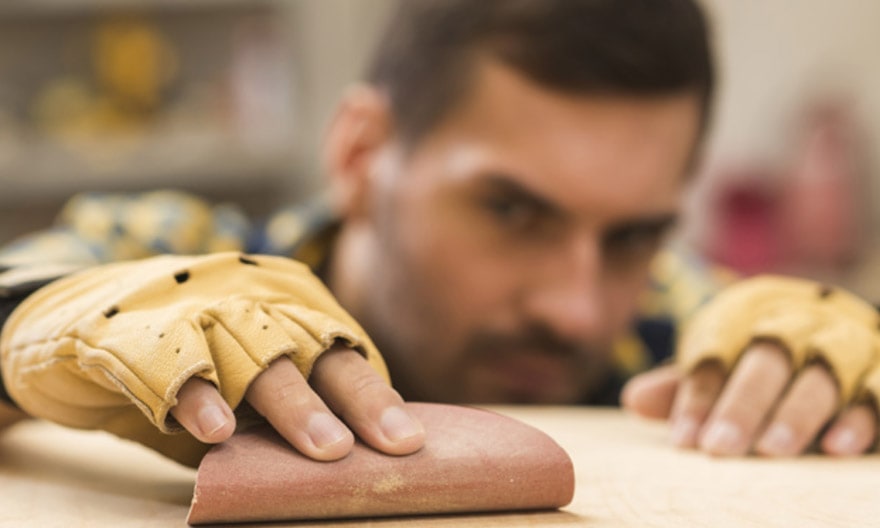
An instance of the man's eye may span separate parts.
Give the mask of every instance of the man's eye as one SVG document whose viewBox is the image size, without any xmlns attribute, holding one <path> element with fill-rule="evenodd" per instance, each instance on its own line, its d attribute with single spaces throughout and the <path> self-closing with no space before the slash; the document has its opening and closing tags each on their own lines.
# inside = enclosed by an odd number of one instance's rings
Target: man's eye
<svg viewBox="0 0 880 528">
<path fill-rule="evenodd" d="M 492 198 L 485 201 L 485 206 L 494 217 L 505 226 L 520 229 L 527 228 L 535 224 L 538 220 L 539 212 L 537 207 L 533 204 L 522 200 L 502 198 Z"/>
<path fill-rule="evenodd" d="M 665 230 L 653 229 L 633 229 L 614 234 L 607 239 L 605 245 L 609 254 L 619 257 L 634 258 L 650 257 L 660 246 L 664 237 Z"/>
</svg>

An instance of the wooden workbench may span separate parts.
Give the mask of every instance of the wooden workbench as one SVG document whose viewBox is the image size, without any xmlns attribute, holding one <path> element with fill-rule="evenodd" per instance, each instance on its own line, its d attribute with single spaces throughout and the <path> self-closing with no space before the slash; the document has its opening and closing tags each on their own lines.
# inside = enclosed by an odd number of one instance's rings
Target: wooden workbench
<svg viewBox="0 0 880 528">
<path fill-rule="evenodd" d="M 678 451 L 666 443 L 664 426 L 631 418 L 617 411 L 576 408 L 525 408 L 504 407 L 496 409 L 538 427 L 554 437 L 570 454 L 575 464 L 577 487 L 573 503 L 562 510 L 549 512 L 290 524 L 294 526 L 440 527 L 588 526 L 592 528 L 617 527 L 824 527 L 880 526 L 880 455 L 841 460 L 818 456 L 784 460 L 712 458 L 699 453 Z M 104 434 L 74 431 L 39 422 L 24 422 L 0 435 L 0 527 L 137 527 L 184 526 L 196 472 L 180 467 L 138 446 Z"/>
</svg>

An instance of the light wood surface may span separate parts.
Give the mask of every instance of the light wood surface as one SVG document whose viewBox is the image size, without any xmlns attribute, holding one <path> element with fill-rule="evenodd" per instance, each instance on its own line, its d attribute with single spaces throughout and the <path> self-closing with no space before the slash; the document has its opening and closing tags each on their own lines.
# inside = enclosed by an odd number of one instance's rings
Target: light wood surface
<svg viewBox="0 0 880 528">
<path fill-rule="evenodd" d="M 355 526 L 386 527 L 554 527 L 585 526 L 593 528 L 616 527 L 833 527 L 880 526 L 880 458 L 876 455 L 846 460 L 815 456 L 784 460 L 748 459 L 718 459 L 668 446 L 665 426 L 628 417 L 618 411 L 574 408 L 501 407 L 495 409 L 544 430 L 568 451 L 574 461 L 577 483 L 573 504 L 559 511 L 516 514 L 478 515 L 294 524 L 290 526 L 350 527 Z M 131 527 L 184 526 L 195 474 L 138 446 L 104 434 L 75 431 L 40 422 L 22 422 L 0 435 L 0 527 Z"/>
</svg>

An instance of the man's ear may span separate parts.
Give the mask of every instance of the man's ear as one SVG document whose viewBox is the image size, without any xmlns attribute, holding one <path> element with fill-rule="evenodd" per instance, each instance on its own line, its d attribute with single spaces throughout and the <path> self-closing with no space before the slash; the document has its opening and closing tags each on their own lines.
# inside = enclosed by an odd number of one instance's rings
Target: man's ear
<svg viewBox="0 0 880 528">
<path fill-rule="evenodd" d="M 386 147 L 392 136 L 392 120 L 390 106 L 386 96 L 374 87 L 366 85 L 356 85 L 346 91 L 328 128 L 324 143 L 323 160 L 330 181 L 331 197 L 337 212 L 347 219 L 366 214 L 369 208 L 372 180 L 372 172 L 382 149 Z"/>
</svg>

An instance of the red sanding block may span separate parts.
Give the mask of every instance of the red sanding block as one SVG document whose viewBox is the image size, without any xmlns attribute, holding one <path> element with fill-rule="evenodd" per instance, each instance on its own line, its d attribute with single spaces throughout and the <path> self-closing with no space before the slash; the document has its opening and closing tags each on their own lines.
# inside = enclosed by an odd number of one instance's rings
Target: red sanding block
<svg viewBox="0 0 880 528">
<path fill-rule="evenodd" d="M 269 426 L 260 426 L 235 435 L 229 440 L 214 447 L 203 459 L 198 470 L 188 522 L 194 524 L 390 516 L 476 512 L 551 509 L 562 507 L 571 501 L 574 491 L 574 475 L 572 463 L 565 451 L 545 433 L 514 419 L 486 410 L 441 404 L 407 403 L 411 411 L 426 427 L 426 444 L 419 452 L 404 456 L 385 455 L 357 441 L 348 457 L 332 462 L 314 461 L 298 453 Z"/>
</svg>

